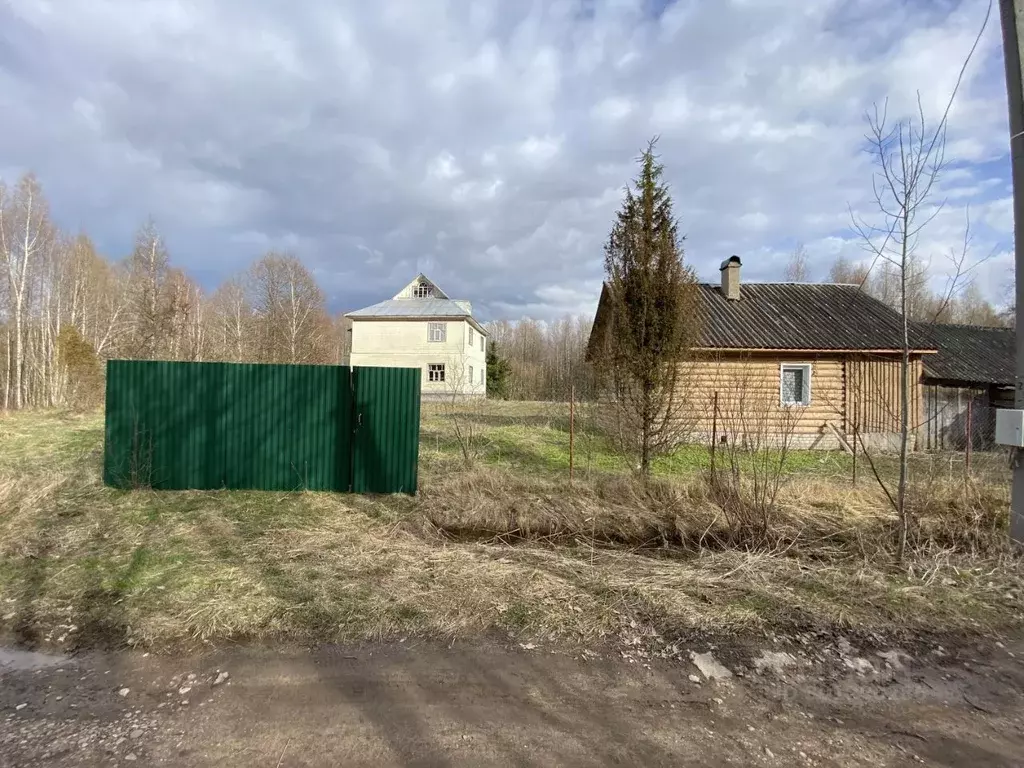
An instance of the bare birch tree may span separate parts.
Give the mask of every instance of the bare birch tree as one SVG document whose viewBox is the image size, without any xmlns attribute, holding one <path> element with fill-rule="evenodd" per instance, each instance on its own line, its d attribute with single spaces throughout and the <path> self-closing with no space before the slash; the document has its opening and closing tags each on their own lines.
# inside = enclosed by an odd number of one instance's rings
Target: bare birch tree
<svg viewBox="0 0 1024 768">
<path fill-rule="evenodd" d="M 326 311 L 323 293 L 310 273 L 294 255 L 271 253 L 267 254 L 254 264 L 250 272 L 251 302 L 255 313 L 259 348 L 258 357 L 262 362 L 312 363 L 325 361 L 331 358 L 334 346 L 332 342 L 332 324 Z"/>
<path fill-rule="evenodd" d="M 172 266 L 163 238 L 150 221 L 139 229 L 131 255 L 118 264 L 104 257 L 85 234 L 68 236 L 51 223 L 46 199 L 36 177 L 28 174 L 11 187 L 0 181 L 0 408 L 63 406 L 92 407 L 102 400 L 103 361 L 111 357 L 290 362 L 338 362 L 342 329 L 326 312 L 323 293 L 312 276 L 296 257 L 271 255 L 254 266 L 244 281 L 232 277 L 210 301 L 187 273 Z"/>
<path fill-rule="evenodd" d="M 24 400 L 24 376 L 26 365 L 26 322 L 29 310 L 29 293 L 32 273 L 47 248 L 51 246 L 53 234 L 47 205 L 37 179 L 32 175 L 27 175 L 20 180 L 12 191 L 0 186 L 0 254 L 7 277 L 8 305 L 13 327 L 11 331 L 11 389 L 14 409 L 22 407 Z"/>
<path fill-rule="evenodd" d="M 149 221 L 139 230 L 133 251 L 128 260 L 129 276 L 130 337 L 128 347 L 131 357 L 139 359 L 155 359 L 165 352 L 166 343 L 170 337 L 173 314 L 173 305 L 167 290 L 169 268 L 169 256 L 163 241 L 153 222 Z"/>
<path fill-rule="evenodd" d="M 167 284 L 168 300 L 170 304 L 169 356 L 171 359 L 198 362 L 203 360 L 206 347 L 206 330 L 204 324 L 204 315 L 206 308 L 206 300 L 199 286 L 180 269 L 173 269 L 169 272 Z"/>
<path fill-rule="evenodd" d="M 211 297 L 208 316 L 210 342 L 212 353 L 217 359 L 236 362 L 251 361 L 253 353 L 254 316 L 252 306 L 242 278 L 232 277 L 223 283 Z"/>
</svg>

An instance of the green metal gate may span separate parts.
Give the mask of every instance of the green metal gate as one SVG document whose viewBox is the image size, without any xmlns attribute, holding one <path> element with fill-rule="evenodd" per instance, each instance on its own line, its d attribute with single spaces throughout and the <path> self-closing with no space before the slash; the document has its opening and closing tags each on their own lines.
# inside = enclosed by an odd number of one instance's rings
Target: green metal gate
<svg viewBox="0 0 1024 768">
<path fill-rule="evenodd" d="M 112 360 L 107 363 L 104 483 L 117 487 L 149 487 L 157 489 L 218 489 L 299 490 L 416 493 L 419 435 L 420 375 L 419 369 Z"/>
</svg>

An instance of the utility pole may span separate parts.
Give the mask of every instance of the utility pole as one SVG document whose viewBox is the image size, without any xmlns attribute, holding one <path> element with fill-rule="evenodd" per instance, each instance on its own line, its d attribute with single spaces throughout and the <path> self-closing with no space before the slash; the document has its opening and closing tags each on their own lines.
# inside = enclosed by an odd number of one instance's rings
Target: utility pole
<svg viewBox="0 0 1024 768">
<path fill-rule="evenodd" d="M 1024 40 L 1024 0 L 1000 0 L 1000 10 L 1008 97 L 1011 159 L 1012 165 L 1016 294 L 1015 308 L 1016 320 L 1016 368 L 1015 409 L 1024 409 L 1024 89 L 1024 75 L 1021 45 Z M 1024 449 L 1016 448 L 1014 453 L 1010 524 L 1010 539 L 1024 544 Z"/>
</svg>

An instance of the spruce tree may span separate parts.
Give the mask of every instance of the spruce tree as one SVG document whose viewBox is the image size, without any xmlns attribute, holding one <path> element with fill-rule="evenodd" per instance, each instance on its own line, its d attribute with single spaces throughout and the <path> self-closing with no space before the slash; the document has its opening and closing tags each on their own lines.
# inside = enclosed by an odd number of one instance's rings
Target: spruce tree
<svg viewBox="0 0 1024 768">
<path fill-rule="evenodd" d="M 605 248 L 605 271 L 611 305 L 610 342 L 599 365 L 613 390 L 620 419 L 620 433 L 628 438 L 625 445 L 638 453 L 638 468 L 644 476 L 649 475 L 652 456 L 674 447 L 684 436 L 686 418 L 686 395 L 681 385 L 681 368 L 698 336 L 699 317 L 695 274 L 683 264 L 681 241 L 669 191 L 663 180 L 664 169 L 654 152 L 655 138 L 639 158 L 640 173 L 628 189 Z"/>
<path fill-rule="evenodd" d="M 486 366 L 487 396 L 494 399 L 507 399 L 509 394 L 509 388 L 510 366 L 508 361 L 497 354 L 497 342 L 490 341 L 487 347 Z"/>
</svg>

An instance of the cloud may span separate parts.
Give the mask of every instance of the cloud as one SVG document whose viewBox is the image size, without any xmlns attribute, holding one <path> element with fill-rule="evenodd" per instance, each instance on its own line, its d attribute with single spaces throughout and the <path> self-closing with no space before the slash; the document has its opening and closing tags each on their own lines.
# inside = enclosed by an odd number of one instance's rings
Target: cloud
<svg viewBox="0 0 1024 768">
<path fill-rule="evenodd" d="M 888 96 L 891 117 L 912 116 L 918 93 L 929 117 L 942 109 L 985 12 L 986 0 L 891 4 L 882 0 L 761 1 L 542 0 L 534 4 L 405 0 L 377 4 L 313 1 L 285 6 L 265 0 L 139 0 L 129 13 L 115 0 L 11 0 L 0 7 L 0 168 L 5 177 L 35 169 L 63 226 L 86 229 L 112 257 L 128 251 L 135 227 L 151 214 L 165 233 L 175 262 L 195 272 L 210 287 L 267 248 L 291 248 L 314 269 L 336 309 L 349 309 L 390 295 L 419 270 L 427 271 L 451 293 L 465 296 L 486 319 L 594 310 L 601 278 L 602 246 L 638 153 L 655 133 L 686 240 L 687 259 L 708 280 L 725 254 L 741 253 L 752 277 L 775 279 L 796 242 L 805 242 L 816 277 L 838 253 L 862 255 L 849 229 L 849 210 L 870 211 L 872 168 L 863 150 L 864 110 Z M 945 220 L 923 244 L 941 251 L 957 241 L 957 223 L 970 208 L 979 253 L 1006 245 L 1009 232 L 1007 136 L 998 19 L 993 17 L 965 78 L 950 118 Z M 996 286 L 994 259 L 979 269 L 982 284 Z"/>
</svg>

